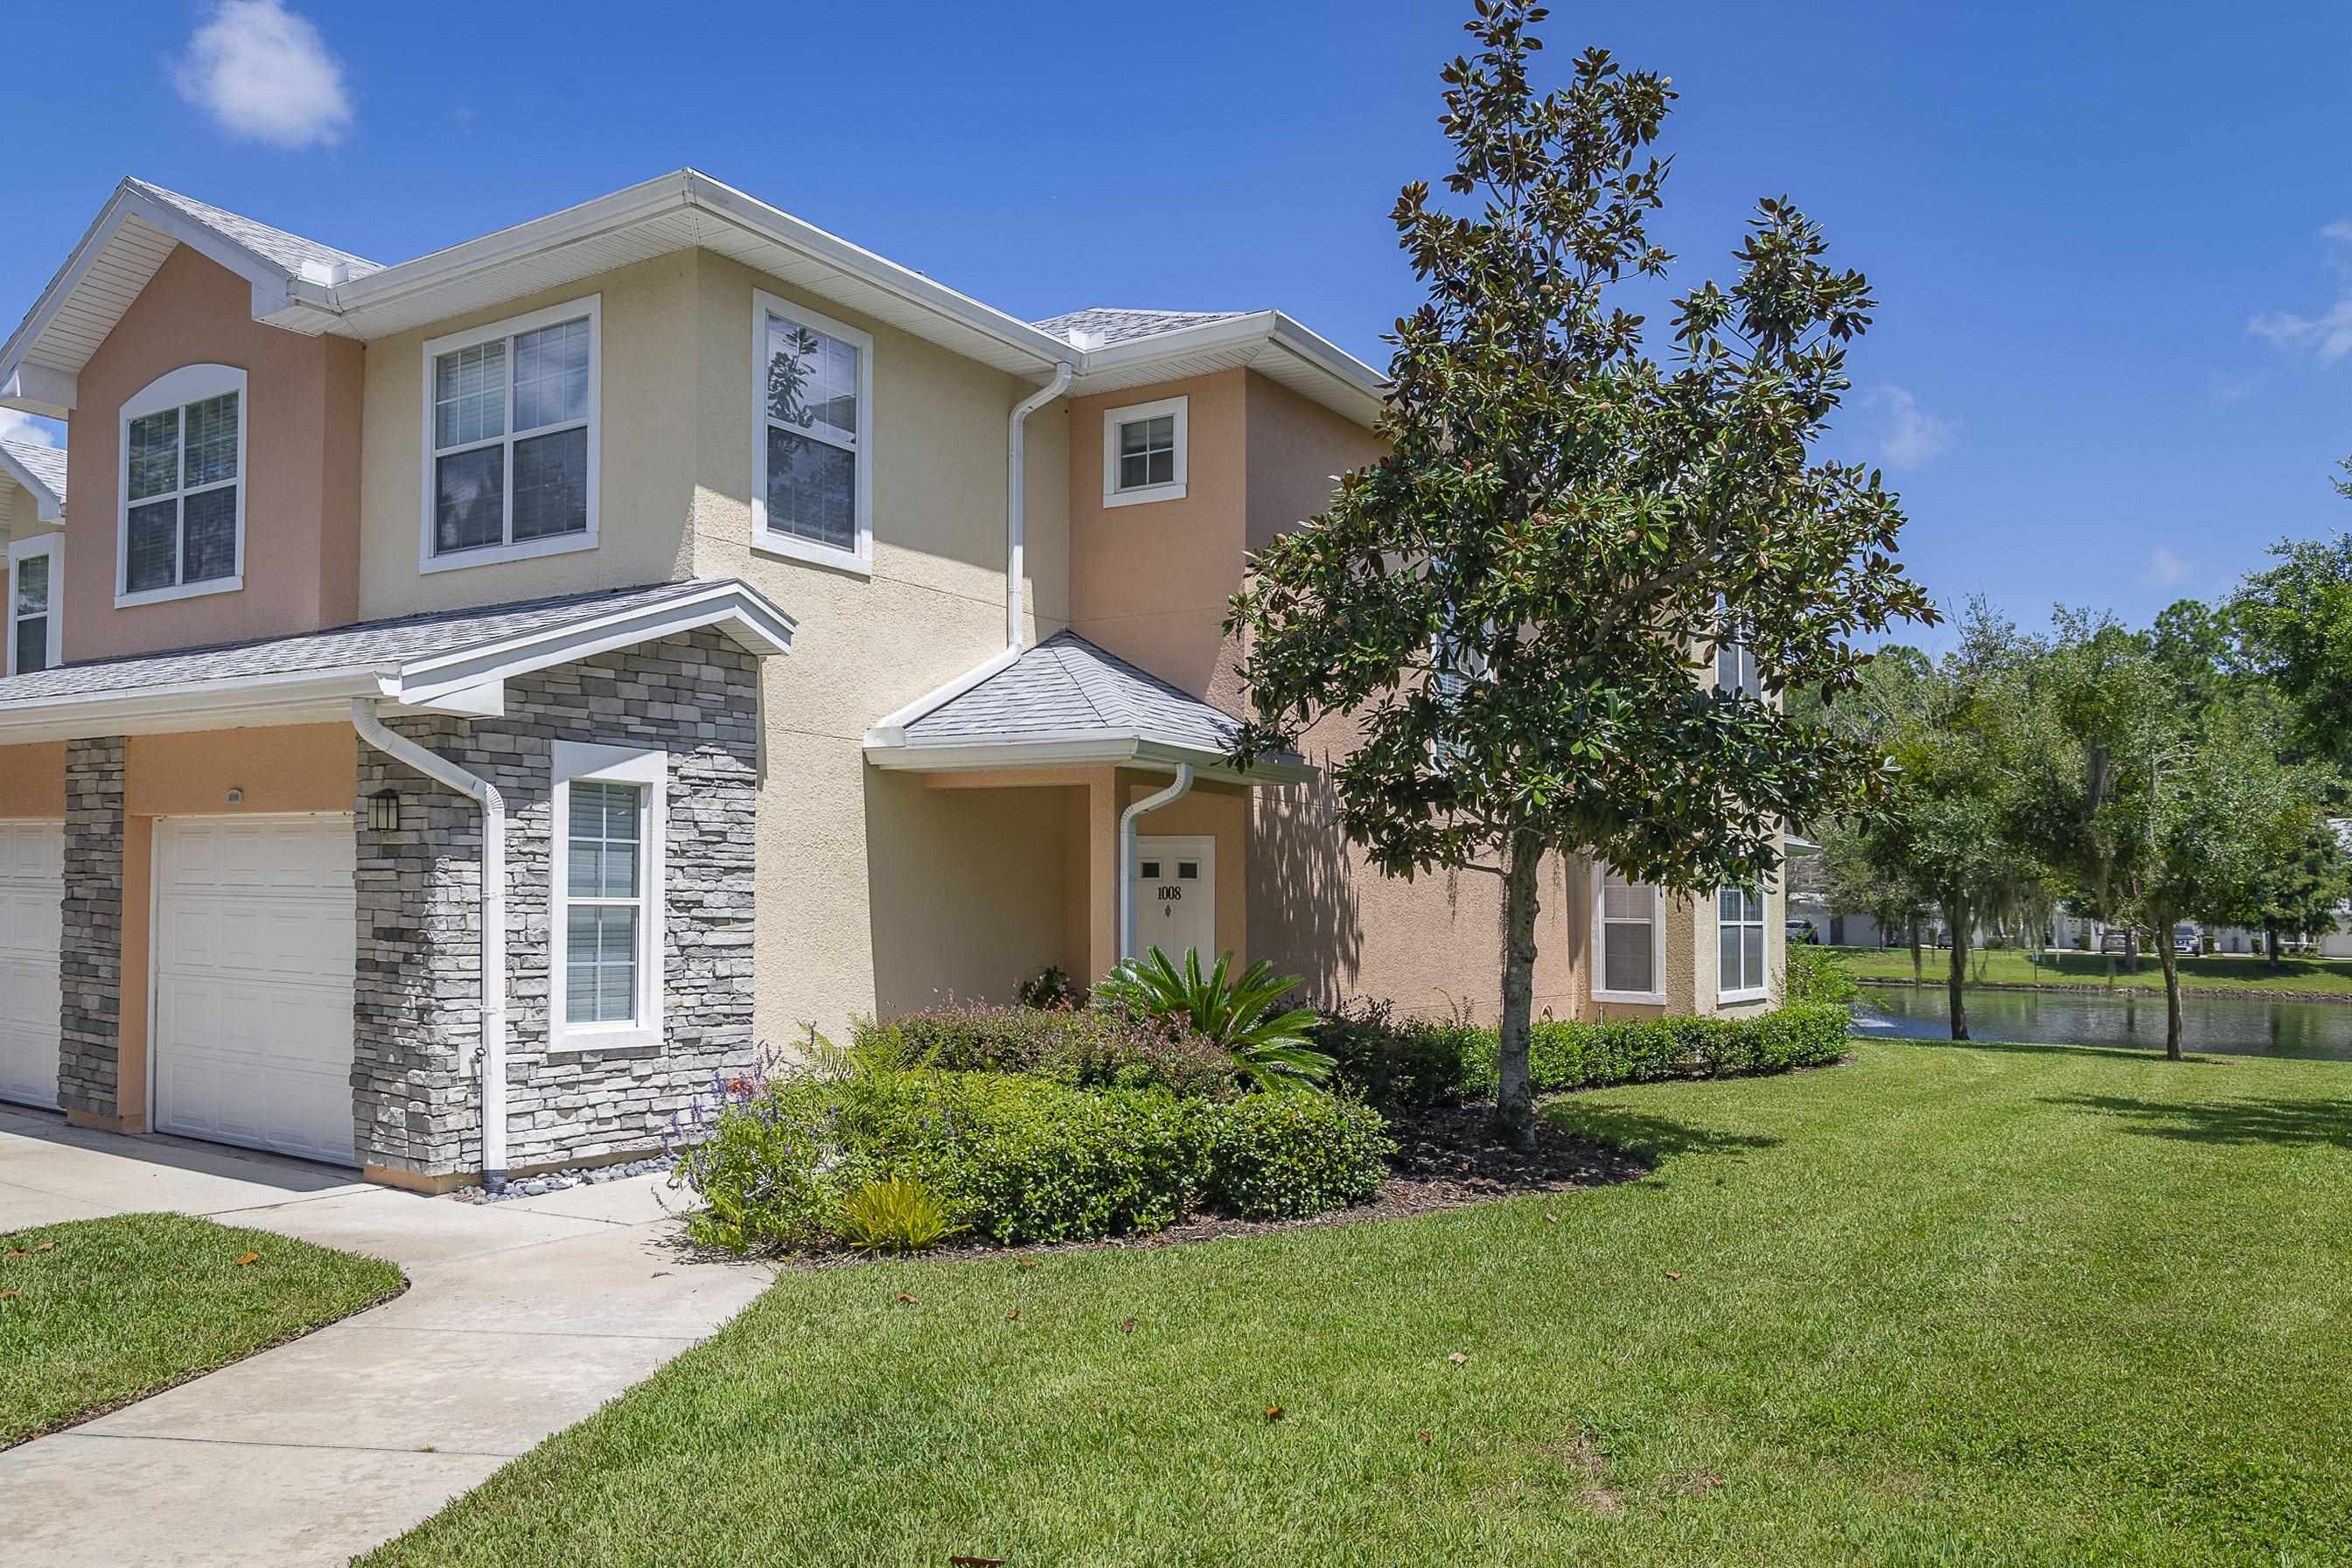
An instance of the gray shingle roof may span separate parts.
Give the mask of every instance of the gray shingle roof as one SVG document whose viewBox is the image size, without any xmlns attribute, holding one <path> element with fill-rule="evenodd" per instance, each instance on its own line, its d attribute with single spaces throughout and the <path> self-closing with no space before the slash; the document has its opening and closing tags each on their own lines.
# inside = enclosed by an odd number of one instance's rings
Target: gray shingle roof
<svg viewBox="0 0 2352 1568">
<path fill-rule="evenodd" d="M 0 441 L 8 456 L 19 464 L 49 489 L 62 506 L 65 500 L 67 486 L 67 452 L 64 448 L 17 441 Z"/>
<path fill-rule="evenodd" d="M 1242 311 L 1171 311 L 1090 307 L 1030 323 L 1035 328 L 1082 349 L 1094 349 L 1249 314 Z"/>
<path fill-rule="evenodd" d="M 710 582 L 692 580 L 371 622 L 298 635 L 101 661 L 69 664 L 47 671 L 0 679 L 0 709 L 17 700 L 99 697 L 188 683 L 342 670 L 394 670 L 414 661 L 550 631 L 602 615 L 648 607 L 710 588 Z"/>
<path fill-rule="evenodd" d="M 300 274 L 306 263 L 341 266 L 353 277 L 383 269 L 382 265 L 134 178 L 128 183 L 293 273 Z"/>
<path fill-rule="evenodd" d="M 906 737 L 912 745 L 968 745 L 1089 729 L 1140 733 L 1157 740 L 1222 753 L 1239 727 L 1233 717 L 1066 630 L 1024 652 L 1011 665 L 906 726 Z"/>
</svg>

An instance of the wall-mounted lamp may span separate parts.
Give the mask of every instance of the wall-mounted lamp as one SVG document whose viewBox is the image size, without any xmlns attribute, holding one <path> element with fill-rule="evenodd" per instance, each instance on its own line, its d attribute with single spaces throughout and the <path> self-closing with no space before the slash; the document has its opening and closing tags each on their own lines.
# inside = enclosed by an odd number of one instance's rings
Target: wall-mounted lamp
<svg viewBox="0 0 2352 1568">
<path fill-rule="evenodd" d="M 368 801 L 368 825 L 372 830 L 379 831 L 396 831 L 400 825 L 400 800 L 396 791 L 387 788 L 370 796 Z"/>
</svg>

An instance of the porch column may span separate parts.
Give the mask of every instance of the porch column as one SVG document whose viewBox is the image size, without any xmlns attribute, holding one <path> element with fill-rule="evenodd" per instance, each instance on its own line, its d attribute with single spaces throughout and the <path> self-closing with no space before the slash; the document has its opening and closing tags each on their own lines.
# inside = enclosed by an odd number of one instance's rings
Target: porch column
<svg viewBox="0 0 2352 1568">
<path fill-rule="evenodd" d="M 1087 973 L 1079 979 L 1088 986 L 1107 976 L 1118 962 L 1118 895 L 1122 868 L 1118 865 L 1118 821 L 1121 806 L 1118 773 L 1104 768 L 1088 779 L 1086 792 L 1087 864 Z"/>
</svg>

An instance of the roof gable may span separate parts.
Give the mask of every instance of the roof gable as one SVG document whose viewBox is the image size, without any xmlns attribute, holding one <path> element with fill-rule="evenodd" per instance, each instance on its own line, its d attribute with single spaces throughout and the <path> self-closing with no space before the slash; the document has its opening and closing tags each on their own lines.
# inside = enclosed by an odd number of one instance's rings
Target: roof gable
<svg viewBox="0 0 2352 1568">
<path fill-rule="evenodd" d="M 32 443 L 0 440 L 0 476 L 16 482 L 35 496 L 37 515 L 42 521 L 56 521 L 63 516 L 67 486 L 67 451 L 62 448 Z"/>
</svg>

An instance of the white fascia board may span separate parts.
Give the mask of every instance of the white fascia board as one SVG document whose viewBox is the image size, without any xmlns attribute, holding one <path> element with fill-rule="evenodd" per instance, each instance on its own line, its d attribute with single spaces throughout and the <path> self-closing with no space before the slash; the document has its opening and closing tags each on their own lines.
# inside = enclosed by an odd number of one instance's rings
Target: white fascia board
<svg viewBox="0 0 2352 1568">
<path fill-rule="evenodd" d="M 62 516 L 62 498 L 54 494 L 46 484 L 10 455 L 5 446 L 0 446 L 0 475 L 24 487 L 35 497 L 37 519 L 43 522 L 57 522 Z"/>
<path fill-rule="evenodd" d="M 67 419 L 78 403 L 78 377 L 70 373 L 32 362 L 18 362 L 0 373 L 0 406 L 57 419 Z"/>
<path fill-rule="evenodd" d="M 370 335 L 370 310 L 395 301 L 407 305 L 501 267 L 688 210 L 713 222 L 724 222 L 958 322 L 1034 358 L 1042 374 L 1062 362 L 1076 362 L 1076 350 L 1057 338 L 688 168 L 668 173 L 616 193 L 367 275 L 323 292 L 344 330 L 363 339 Z M 272 324 L 299 326 L 292 317 Z"/>
<path fill-rule="evenodd" d="M 404 664 L 388 694 L 405 706 L 432 706 L 468 688 L 701 628 L 719 629 L 751 653 L 764 657 L 790 653 L 795 622 L 762 595 L 739 581 L 711 583 L 704 591 L 590 618 L 493 643 L 481 644 Z"/>
<path fill-rule="evenodd" d="M 23 362 L 43 332 L 128 217 L 135 216 L 167 237 L 186 246 L 247 280 L 251 285 L 253 315 L 257 320 L 284 308 L 291 301 L 317 297 L 323 292 L 276 264 L 179 209 L 151 197 L 126 179 L 118 186 L 6 345 L 0 348 L 0 386 L 16 382 Z"/>
<path fill-rule="evenodd" d="M 384 672 L 362 667 L 167 684 L 117 692 L 14 700 L 0 706 L 0 746 L 119 735 L 165 733 L 326 721 L 347 716 L 352 697 L 387 695 Z"/>
<path fill-rule="evenodd" d="M 1025 649 L 1007 648 L 879 720 L 866 732 L 863 743 L 869 747 L 898 747 L 907 744 L 906 728 L 945 704 L 972 689 L 1014 664 Z"/>
<path fill-rule="evenodd" d="M 1223 753 L 1135 730 L 1076 729 L 1036 732 L 982 742 L 916 744 L 866 742 L 864 754 L 875 767 L 891 770 L 930 772 L 1042 768 L 1080 766 L 1136 766 L 1171 768 L 1189 762 L 1201 776 L 1249 784 L 1284 784 L 1306 781 L 1318 777 L 1318 769 L 1301 761 L 1265 758 L 1244 770 L 1236 768 Z"/>
</svg>

